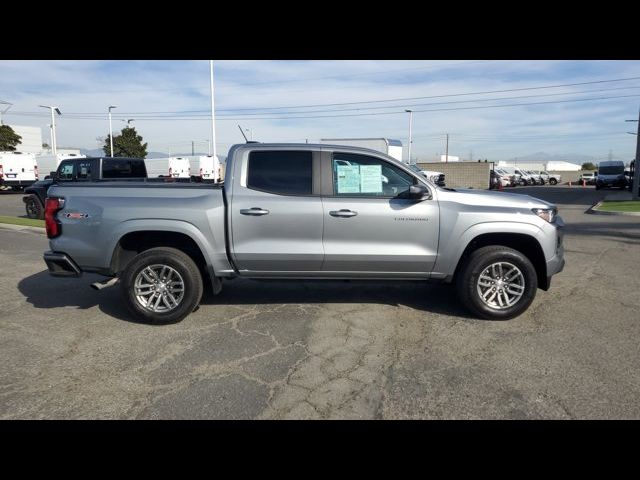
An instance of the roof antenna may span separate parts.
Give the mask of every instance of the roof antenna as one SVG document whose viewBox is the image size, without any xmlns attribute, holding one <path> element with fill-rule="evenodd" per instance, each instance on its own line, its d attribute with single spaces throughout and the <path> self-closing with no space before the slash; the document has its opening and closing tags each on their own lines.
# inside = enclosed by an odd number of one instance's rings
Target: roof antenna
<svg viewBox="0 0 640 480">
<path fill-rule="evenodd" d="M 237 125 L 241 132 L 247 144 L 252 143 L 259 143 L 258 141 L 248 140 L 241 126 L 239 124 Z"/>
<path fill-rule="evenodd" d="M 239 124 L 237 125 L 240 130 L 242 135 L 243 135 L 244 138 L 246 143 L 249 143 L 249 141 L 244 133 L 244 132 L 240 125 Z"/>
</svg>

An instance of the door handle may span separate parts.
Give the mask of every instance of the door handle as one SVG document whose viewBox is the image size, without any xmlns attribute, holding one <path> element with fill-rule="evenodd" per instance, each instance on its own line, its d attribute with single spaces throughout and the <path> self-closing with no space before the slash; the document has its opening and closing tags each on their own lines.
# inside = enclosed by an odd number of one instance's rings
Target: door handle
<svg viewBox="0 0 640 480">
<path fill-rule="evenodd" d="M 332 211 L 328 212 L 331 216 L 338 217 L 345 217 L 343 218 L 353 217 L 357 215 L 357 212 L 346 209 L 340 209 L 342 210 Z"/>
<path fill-rule="evenodd" d="M 255 216 L 260 216 L 269 214 L 269 211 L 258 207 L 252 207 L 254 208 L 246 209 L 242 209 L 241 208 L 240 213 L 244 215 Z"/>
</svg>

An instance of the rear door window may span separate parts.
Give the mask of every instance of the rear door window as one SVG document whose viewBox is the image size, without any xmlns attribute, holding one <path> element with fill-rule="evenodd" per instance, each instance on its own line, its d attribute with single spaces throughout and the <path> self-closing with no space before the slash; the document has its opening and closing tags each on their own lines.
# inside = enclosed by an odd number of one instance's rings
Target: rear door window
<svg viewBox="0 0 640 480">
<path fill-rule="evenodd" d="M 247 182 L 248 188 L 281 195 L 312 195 L 313 183 L 312 151 L 254 151 L 249 154 Z"/>
</svg>

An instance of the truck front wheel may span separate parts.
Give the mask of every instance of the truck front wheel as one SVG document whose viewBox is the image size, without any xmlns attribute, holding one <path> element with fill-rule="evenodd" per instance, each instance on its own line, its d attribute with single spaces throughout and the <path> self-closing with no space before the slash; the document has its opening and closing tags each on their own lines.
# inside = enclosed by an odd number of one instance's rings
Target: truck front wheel
<svg viewBox="0 0 640 480">
<path fill-rule="evenodd" d="M 147 323 L 158 324 L 167 324 L 179 322 L 195 310 L 199 303 L 203 292 L 202 276 L 197 266 L 191 258 L 182 251 L 167 247 L 160 247 L 146 250 L 135 257 L 125 269 L 121 278 L 121 284 L 127 307 L 134 316 Z"/>
<path fill-rule="evenodd" d="M 554 178 L 550 178 L 549 180 L 549 184 L 552 185 L 556 185 L 558 183 L 556 179 Z"/>
<path fill-rule="evenodd" d="M 480 248 L 472 253 L 463 266 L 457 278 L 457 291 L 462 302 L 469 310 L 481 318 L 497 320 L 504 320 L 516 317 L 525 311 L 530 305 L 535 297 L 537 289 L 537 275 L 534 267 L 529 259 L 518 251 L 504 246 L 489 246 Z"/>
</svg>

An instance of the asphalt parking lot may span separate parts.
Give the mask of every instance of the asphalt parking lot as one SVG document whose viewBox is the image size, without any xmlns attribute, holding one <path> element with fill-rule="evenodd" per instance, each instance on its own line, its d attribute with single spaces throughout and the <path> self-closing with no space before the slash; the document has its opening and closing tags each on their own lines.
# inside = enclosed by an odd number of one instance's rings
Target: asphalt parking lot
<svg viewBox="0 0 640 480">
<path fill-rule="evenodd" d="M 451 287 L 417 282 L 265 282 L 234 280 L 225 284 L 222 295 L 205 297 L 200 308 L 180 324 L 158 327 L 135 323 L 127 315 L 116 287 L 97 292 L 88 287 L 94 276 L 72 279 L 51 278 L 40 257 L 48 244 L 43 234 L 0 229 L 0 418 L 264 418 L 493 419 L 640 418 L 640 217 L 587 215 L 584 211 L 607 193 L 589 188 L 543 187 L 511 188 L 509 193 L 526 193 L 557 203 L 567 226 L 565 271 L 554 277 L 550 291 L 539 291 L 531 308 L 519 318 L 502 322 L 475 320 L 459 305 Z M 0 194 L 0 215 L 8 215 L 15 201 L 23 209 L 21 195 Z"/>
<path fill-rule="evenodd" d="M 26 217 L 25 205 L 23 201 L 24 193 L 11 191 L 0 191 L 0 216 L 6 215 L 7 216 L 11 216 Z"/>
</svg>

